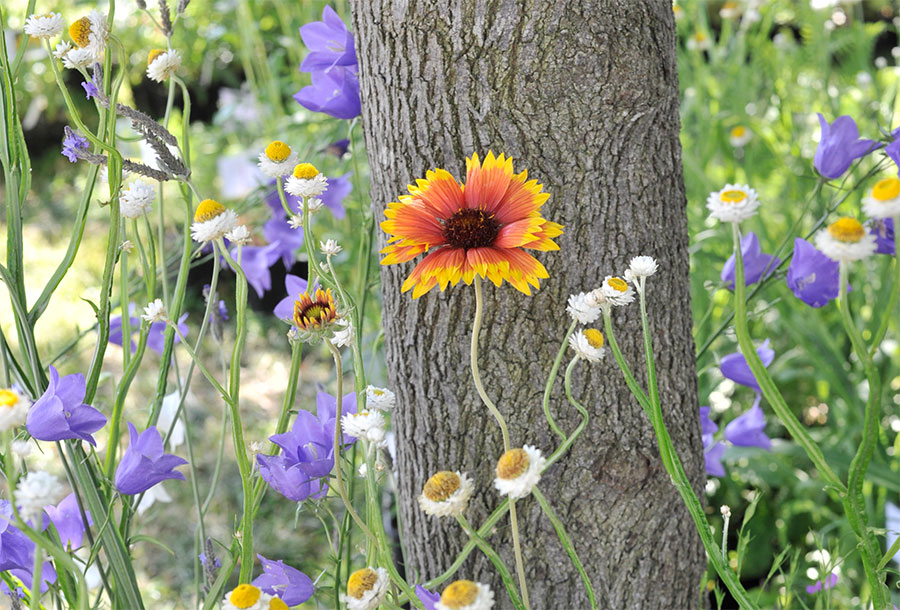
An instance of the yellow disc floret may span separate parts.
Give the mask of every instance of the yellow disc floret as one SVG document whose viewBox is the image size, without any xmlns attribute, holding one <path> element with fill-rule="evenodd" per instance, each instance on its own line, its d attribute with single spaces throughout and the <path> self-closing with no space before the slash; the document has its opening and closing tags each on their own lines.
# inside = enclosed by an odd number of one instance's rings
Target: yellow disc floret
<svg viewBox="0 0 900 610">
<path fill-rule="evenodd" d="M 524 474 L 528 467 L 530 462 L 528 454 L 521 448 L 514 448 L 505 452 L 498 461 L 496 467 L 496 473 L 498 478 L 508 480 L 514 479 Z"/>
<path fill-rule="evenodd" d="M 69 27 L 69 32 L 70 36 L 77 46 L 81 47 L 85 47 L 90 43 L 91 24 L 90 19 L 86 16 L 74 22 Z"/>
<path fill-rule="evenodd" d="M 619 292 L 626 292 L 628 288 L 628 283 L 622 279 L 616 277 L 612 277 L 607 281 L 607 285 L 611 288 Z"/>
<path fill-rule="evenodd" d="M 879 201 L 885 201 L 892 200 L 900 196 L 900 178 L 885 178 L 874 185 L 872 193 L 873 198 Z"/>
<path fill-rule="evenodd" d="M 603 334 L 599 330 L 592 328 L 588 329 L 584 329 L 583 333 L 589 344 L 596 349 L 600 349 L 604 343 L 604 339 Z"/>
<path fill-rule="evenodd" d="M 273 597 L 269 603 L 268 610 L 289 610 L 288 605 L 284 601 L 277 597 Z"/>
<path fill-rule="evenodd" d="M 317 289 L 313 295 L 303 293 L 299 295 L 299 299 L 294 302 L 294 323 L 301 330 L 319 329 L 334 321 L 337 317 L 336 306 L 330 288 L 325 291 Z"/>
<path fill-rule="evenodd" d="M 214 218 L 225 212 L 226 208 L 217 201 L 210 199 L 201 201 L 194 215 L 194 220 L 197 222 L 205 222 Z"/>
<path fill-rule="evenodd" d="M 312 179 L 320 173 L 315 166 L 309 163 L 302 163 L 297 165 L 296 165 L 293 171 L 293 176 L 298 179 Z"/>
<path fill-rule="evenodd" d="M 828 227 L 829 234 L 835 239 L 841 242 L 848 243 L 855 243 L 860 241 L 865 234 L 865 230 L 862 224 L 858 220 L 847 217 L 843 217 L 832 223 Z"/>
<path fill-rule="evenodd" d="M 160 49 L 153 49 L 148 53 L 147 60 L 148 67 L 156 59 L 161 55 L 167 51 Z"/>
<path fill-rule="evenodd" d="M 291 153 L 291 148 L 284 142 L 276 140 L 270 143 L 265 149 L 265 154 L 268 159 L 274 162 L 281 162 L 288 158 Z"/>
<path fill-rule="evenodd" d="M 743 126 L 739 125 L 731 129 L 730 133 L 731 137 L 736 138 L 740 138 L 744 136 L 746 132 L 746 130 Z"/>
<path fill-rule="evenodd" d="M 444 590 L 441 596 L 441 603 L 448 608 L 454 610 L 466 607 L 472 605 L 478 596 L 479 588 L 475 582 L 467 580 L 460 580 L 452 583 Z"/>
<path fill-rule="evenodd" d="M 448 471 L 440 471 L 431 476 L 424 486 L 422 494 L 428 499 L 435 502 L 439 502 L 447 500 L 450 496 L 460 488 L 460 477 L 456 473 Z"/>
<path fill-rule="evenodd" d="M 242 609 L 251 607 L 257 602 L 261 595 L 260 589 L 250 584 L 241 584 L 233 590 L 229 599 L 230 603 L 238 608 Z"/>
<path fill-rule="evenodd" d="M 365 593 L 373 589 L 377 581 L 377 574 L 371 568 L 363 568 L 352 573 L 347 582 L 347 595 L 352 598 L 357 599 L 362 599 Z"/>
<path fill-rule="evenodd" d="M 18 394 L 8 389 L 0 389 L 0 406 L 5 407 L 15 407 L 19 400 Z"/>
<path fill-rule="evenodd" d="M 743 191 L 739 190 L 727 190 L 729 191 L 724 191 L 720 194 L 720 198 L 721 202 L 726 203 L 739 203 L 747 199 L 747 193 Z"/>
</svg>

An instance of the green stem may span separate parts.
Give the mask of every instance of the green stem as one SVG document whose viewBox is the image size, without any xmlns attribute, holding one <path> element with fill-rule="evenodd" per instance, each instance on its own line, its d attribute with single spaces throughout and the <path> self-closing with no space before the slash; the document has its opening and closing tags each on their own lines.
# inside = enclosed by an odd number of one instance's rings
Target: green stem
<svg viewBox="0 0 900 610">
<path fill-rule="evenodd" d="M 496 420 L 501 430 L 503 441 L 504 451 L 509 451 L 511 447 L 507 425 L 502 415 L 488 396 L 481 381 L 478 363 L 478 345 L 483 315 L 483 296 L 480 276 L 476 275 L 474 279 L 474 284 L 476 308 L 474 316 L 470 355 L 470 361 L 474 382 L 478 393 L 482 401 Z"/>
<path fill-rule="evenodd" d="M 552 455 L 546 460 L 545 469 L 560 458 L 574 443 L 580 435 L 586 426 L 589 420 L 589 411 L 579 403 L 572 395 L 571 380 L 572 373 L 580 358 L 576 356 L 572 358 L 567 367 L 565 372 L 564 381 L 565 392 L 568 400 L 579 412 L 582 416 L 582 420 L 570 436 L 568 436 Z"/>
<path fill-rule="evenodd" d="M 893 318 L 892 314 L 897 304 L 900 293 L 900 215 L 892 218 L 894 229 L 894 242 L 895 252 L 893 264 L 894 270 L 892 281 L 892 287 L 887 307 L 885 309 L 882 314 L 882 320 L 873 338 L 872 345 L 869 352 L 871 358 L 879 348 L 885 336 L 890 324 L 890 322 Z"/>
<path fill-rule="evenodd" d="M 577 325 L 577 320 L 573 320 L 568 329 L 564 337 L 551 368 L 550 373 L 545 388 L 543 399 L 543 410 L 547 421 L 553 431 L 562 438 L 563 442 L 567 440 L 566 435 L 557 425 L 551 413 L 549 404 L 553 387 L 557 377 L 558 371 L 568 346 L 568 339 L 574 331 Z"/>
<path fill-rule="evenodd" d="M 456 519 L 470 538 L 493 564 L 500 575 L 512 603 L 517 610 L 522 610 L 528 607 L 525 603 L 516 590 L 515 583 L 511 574 L 500 556 L 491 546 L 468 522 L 462 514 L 457 514 Z"/>
</svg>

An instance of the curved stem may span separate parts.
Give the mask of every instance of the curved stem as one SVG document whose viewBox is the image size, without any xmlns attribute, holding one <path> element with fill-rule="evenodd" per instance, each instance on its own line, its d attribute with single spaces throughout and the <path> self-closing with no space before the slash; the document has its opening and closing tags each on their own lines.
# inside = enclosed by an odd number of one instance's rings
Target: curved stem
<svg viewBox="0 0 900 610">
<path fill-rule="evenodd" d="M 461 526 L 471 539 L 494 565 L 500 575 L 511 601 L 516 609 L 519 610 L 526 608 L 526 603 L 518 594 L 515 587 L 515 583 L 508 569 L 499 555 L 473 527 L 468 522 L 462 514 L 459 514 L 455 517 Z"/>
<path fill-rule="evenodd" d="M 572 372 L 580 359 L 577 356 L 572 358 L 567 367 L 565 372 L 564 381 L 565 392 L 568 400 L 579 412 L 582 416 L 582 420 L 570 436 L 568 436 L 552 455 L 546 460 L 545 469 L 560 458 L 578 438 L 586 426 L 589 420 L 589 411 L 577 401 L 572 395 L 571 380 Z"/>
<path fill-rule="evenodd" d="M 562 438 L 563 442 L 567 440 L 566 435 L 557 425 L 551 413 L 549 404 L 551 392 L 557 376 L 559 368 L 564 357 L 568 344 L 569 337 L 574 331 L 577 324 L 577 320 L 573 320 L 568 329 L 564 337 L 552 366 L 545 388 L 543 399 L 543 410 L 548 423 L 553 431 Z"/>
<path fill-rule="evenodd" d="M 500 427 L 503 439 L 504 451 L 509 451 L 511 447 L 507 425 L 502 415 L 488 396 L 481 381 L 478 365 L 478 344 L 483 316 L 483 296 L 480 276 L 476 275 L 474 279 L 474 285 L 476 304 L 471 342 L 470 361 L 474 382 L 478 393 L 482 401 L 494 417 Z"/>
</svg>

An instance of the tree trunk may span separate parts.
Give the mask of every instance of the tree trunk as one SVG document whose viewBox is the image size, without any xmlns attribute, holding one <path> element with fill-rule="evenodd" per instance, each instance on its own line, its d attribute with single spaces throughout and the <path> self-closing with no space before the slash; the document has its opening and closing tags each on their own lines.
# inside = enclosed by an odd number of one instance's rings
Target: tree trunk
<svg viewBox="0 0 900 610">
<path fill-rule="evenodd" d="M 488 283 L 480 362 L 487 390 L 509 422 L 513 446 L 533 443 L 549 455 L 558 443 L 544 420 L 541 404 L 545 380 L 569 321 L 565 308 L 568 295 L 597 287 L 606 274 L 622 274 L 631 255 L 654 255 L 661 271 L 648 281 L 649 307 L 665 419 L 696 491 L 704 484 L 690 311 L 688 243 L 680 150 L 674 19 L 670 0 L 572 0 L 560 3 L 504 0 L 355 0 L 353 4 L 366 141 L 371 167 L 373 200 L 377 214 L 430 168 L 441 167 L 464 179 L 464 159 L 473 152 L 513 155 L 516 171 L 526 169 L 552 193 L 542 216 L 567 226 L 558 252 L 537 253 L 551 276 L 531 298 L 505 284 L 499 289 Z M 574 375 L 574 395 L 591 410 L 592 421 L 571 452 L 545 472 L 540 487 L 564 521 L 597 591 L 601 609 L 696 607 L 705 557 L 691 520 L 661 463 L 650 423 L 630 394 L 611 355 L 598 365 L 579 364 Z M 461 284 L 442 293 L 435 289 L 415 302 L 399 288 L 417 261 L 382 268 L 384 332 L 390 383 L 399 400 L 392 422 L 398 438 L 399 506 L 410 577 L 422 581 L 440 574 L 454 560 L 466 537 L 454 520 L 427 517 L 415 503 L 426 479 L 437 470 L 460 470 L 474 477 L 478 488 L 466 515 L 476 527 L 500 500 L 492 485 L 494 463 L 502 452 L 500 431 L 476 394 L 469 367 L 469 345 L 474 305 L 473 289 Z M 589 608 L 580 579 L 534 498 L 518 502 L 532 608 Z M 638 307 L 634 304 L 613 314 L 618 338 L 634 369 L 643 370 Z M 502 609 L 510 607 L 491 564 L 476 551 L 457 577 L 493 582 Z M 580 418 L 563 397 L 561 373 L 553 394 L 552 408 L 564 430 L 573 430 Z M 507 519 L 489 539 L 514 569 Z"/>
</svg>

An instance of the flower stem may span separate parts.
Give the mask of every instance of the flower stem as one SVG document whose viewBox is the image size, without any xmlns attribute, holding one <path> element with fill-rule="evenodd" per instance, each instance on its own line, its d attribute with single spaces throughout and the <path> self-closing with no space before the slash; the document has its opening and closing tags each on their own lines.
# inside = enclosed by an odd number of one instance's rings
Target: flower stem
<svg viewBox="0 0 900 610">
<path fill-rule="evenodd" d="M 474 382 L 478 393 L 482 401 L 494 417 L 500 427 L 503 439 L 504 451 L 509 451 L 511 447 L 507 425 L 503 417 L 495 405 L 488 396 L 482 383 L 478 366 L 478 344 L 480 331 L 483 318 L 483 296 L 480 276 L 476 275 L 474 279 L 474 285 L 476 305 L 476 309 L 474 317 L 471 343 L 470 360 Z"/>
<path fill-rule="evenodd" d="M 569 337 L 574 331 L 577 324 L 577 320 L 573 320 L 568 329 L 564 337 L 552 366 L 545 388 L 543 400 L 543 410 L 548 423 L 553 431 L 562 438 L 563 443 L 567 440 L 566 435 L 557 425 L 551 413 L 549 404 L 551 392 L 557 376 L 559 368 L 564 357 L 568 344 Z"/>
<path fill-rule="evenodd" d="M 893 263 L 894 271 L 892 282 L 892 287 L 887 307 L 883 312 L 883 318 L 873 338 L 872 345 L 869 351 L 869 357 L 873 356 L 880 346 L 888 329 L 890 322 L 893 318 L 892 314 L 896 306 L 900 292 L 900 215 L 893 217 L 895 254 Z"/>
<path fill-rule="evenodd" d="M 517 610 L 527 608 L 526 604 L 516 591 L 515 583 L 508 569 L 499 555 L 473 527 L 468 522 L 462 514 L 457 514 L 456 519 L 470 538 L 493 564 L 499 573 L 512 603 Z"/>
</svg>

